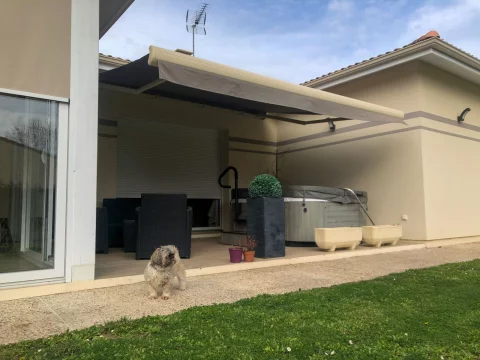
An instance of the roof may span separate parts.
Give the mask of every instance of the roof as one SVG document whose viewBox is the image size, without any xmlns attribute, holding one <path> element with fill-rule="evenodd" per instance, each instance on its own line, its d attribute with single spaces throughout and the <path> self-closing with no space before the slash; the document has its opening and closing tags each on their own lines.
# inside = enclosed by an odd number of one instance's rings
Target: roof
<svg viewBox="0 0 480 360">
<path fill-rule="evenodd" d="M 99 53 L 99 60 L 105 62 L 114 64 L 123 65 L 127 64 L 132 61 L 125 59 L 119 57 L 115 57 L 110 55 Z"/>
<path fill-rule="evenodd" d="M 112 70 L 130 63 L 131 61 L 129 60 L 100 53 L 99 56 L 99 71 L 102 72 Z"/>
<path fill-rule="evenodd" d="M 101 64 L 106 65 L 108 65 L 112 68 L 104 69 L 105 70 L 110 70 L 110 69 L 119 67 L 127 64 L 131 62 L 131 60 L 125 59 L 119 57 L 115 57 L 111 55 L 100 53 L 99 54 L 99 60 Z M 176 49 L 175 52 L 178 52 L 185 55 L 192 55 L 193 53 L 187 50 L 181 49 Z"/>
<path fill-rule="evenodd" d="M 359 62 L 315 78 L 300 84 L 311 87 L 322 84 L 356 71 L 367 66 L 377 64 L 381 61 L 387 61 L 405 53 L 409 53 L 412 50 L 423 49 L 425 45 L 430 45 L 435 44 L 446 47 L 457 52 L 462 56 L 466 58 L 470 58 L 471 61 L 476 62 L 480 70 L 480 59 L 469 53 L 449 43 L 440 37 L 440 35 L 437 31 L 433 30 L 428 32 L 412 42 L 404 46 L 370 58 L 366 60 Z"/>
</svg>

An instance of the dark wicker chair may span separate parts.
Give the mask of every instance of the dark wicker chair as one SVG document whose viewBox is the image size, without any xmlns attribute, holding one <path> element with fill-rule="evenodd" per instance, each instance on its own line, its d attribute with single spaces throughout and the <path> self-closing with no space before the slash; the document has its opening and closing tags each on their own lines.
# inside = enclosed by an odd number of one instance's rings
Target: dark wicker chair
<svg viewBox="0 0 480 360">
<path fill-rule="evenodd" d="M 124 251 L 125 253 L 130 252 L 135 252 L 136 247 L 137 235 L 137 221 L 135 220 L 124 220 L 123 223 L 123 231 L 124 247 Z"/>
<path fill-rule="evenodd" d="M 175 245 L 179 250 L 180 258 L 190 258 L 191 250 L 191 242 L 193 211 L 187 205 L 187 197 L 183 194 L 142 194 L 141 206 L 138 215 L 138 219 L 136 253 L 136 259 L 148 259 L 156 248 L 163 245 Z"/>
<path fill-rule="evenodd" d="M 109 226 L 108 221 L 108 212 L 106 208 L 102 207 L 98 207 L 96 210 L 96 252 L 99 253 L 108 254 L 109 246 L 108 230 Z"/>
<path fill-rule="evenodd" d="M 135 220 L 136 216 L 135 209 L 140 206 L 141 200 L 140 198 L 117 198 L 113 199 L 103 199 L 103 207 L 107 208 L 108 214 L 108 226 L 109 248 L 124 248 L 124 227 L 123 220 Z"/>
</svg>

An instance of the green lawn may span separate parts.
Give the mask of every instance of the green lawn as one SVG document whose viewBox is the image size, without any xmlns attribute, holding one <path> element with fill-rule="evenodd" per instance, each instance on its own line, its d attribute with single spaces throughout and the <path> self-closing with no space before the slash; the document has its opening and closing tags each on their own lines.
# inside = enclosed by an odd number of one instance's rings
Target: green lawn
<svg viewBox="0 0 480 360">
<path fill-rule="evenodd" d="M 480 259 L 467 263 L 453 264 L 424 270 L 410 271 L 364 282 L 308 291 L 301 291 L 279 296 L 262 296 L 229 304 L 192 308 L 166 317 L 149 317 L 131 321 L 127 320 L 64 334 L 46 339 L 0 347 L 0 359 L 34 358 L 44 359 L 267 359 L 480 359 Z"/>
</svg>

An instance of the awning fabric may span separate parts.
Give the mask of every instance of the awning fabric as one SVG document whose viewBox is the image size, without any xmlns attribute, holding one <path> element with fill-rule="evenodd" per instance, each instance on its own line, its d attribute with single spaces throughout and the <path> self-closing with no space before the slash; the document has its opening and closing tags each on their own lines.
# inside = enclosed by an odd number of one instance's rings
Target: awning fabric
<svg viewBox="0 0 480 360">
<path fill-rule="evenodd" d="M 151 46 L 149 55 L 116 69 L 99 74 L 101 83 L 129 88 L 136 92 L 158 95 L 266 116 L 270 113 L 275 115 L 283 114 L 288 118 L 288 114 L 315 114 L 331 117 L 380 122 L 403 123 L 404 114 L 400 111 L 311 88 L 286 82 L 172 51 Z"/>
</svg>

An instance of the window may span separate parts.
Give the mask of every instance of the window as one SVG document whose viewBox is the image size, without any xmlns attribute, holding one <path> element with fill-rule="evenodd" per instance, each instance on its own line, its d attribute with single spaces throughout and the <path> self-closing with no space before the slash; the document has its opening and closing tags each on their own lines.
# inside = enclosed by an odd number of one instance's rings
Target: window
<svg viewBox="0 0 480 360">
<path fill-rule="evenodd" d="M 57 258 L 55 252 L 55 228 L 58 155 L 58 144 L 59 102 L 0 94 L 0 274 L 49 269 L 54 269 Z M 59 261 L 63 261 L 63 253 Z"/>
</svg>

